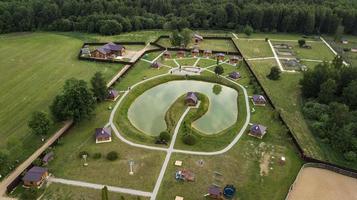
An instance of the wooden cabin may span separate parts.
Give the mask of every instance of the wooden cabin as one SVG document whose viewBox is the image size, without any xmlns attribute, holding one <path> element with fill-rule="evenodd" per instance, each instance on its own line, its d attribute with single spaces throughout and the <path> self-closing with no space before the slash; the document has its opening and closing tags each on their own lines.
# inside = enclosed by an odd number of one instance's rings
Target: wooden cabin
<svg viewBox="0 0 357 200">
<path fill-rule="evenodd" d="M 192 57 L 196 57 L 199 56 L 199 49 L 196 49 L 196 48 L 192 50 L 191 53 Z"/>
<path fill-rule="evenodd" d="M 176 55 L 176 57 L 181 58 L 185 57 L 185 51 L 178 51 Z"/>
<path fill-rule="evenodd" d="M 198 98 L 195 92 L 188 92 L 185 98 L 185 104 L 188 106 L 196 106 L 198 102 Z"/>
<path fill-rule="evenodd" d="M 203 53 L 205 57 L 211 57 L 212 55 L 212 51 L 210 50 L 205 50 Z"/>
<path fill-rule="evenodd" d="M 101 47 L 97 48 L 92 52 L 91 51 L 91 56 L 97 58 L 103 59 L 114 58 L 117 56 L 122 56 L 125 52 L 125 47 L 121 45 L 118 45 L 114 43 L 111 42 L 106 44 Z"/>
<path fill-rule="evenodd" d="M 220 60 L 218 61 L 223 61 L 225 57 L 225 54 L 223 53 L 217 53 L 216 55 L 216 59 Z"/>
<path fill-rule="evenodd" d="M 266 133 L 267 127 L 264 126 L 259 124 L 254 124 L 250 129 L 249 135 L 257 138 L 262 139 L 263 137 Z"/>
<path fill-rule="evenodd" d="M 259 106 L 265 106 L 266 102 L 267 102 L 264 96 L 262 95 L 253 95 L 252 100 L 254 105 Z"/>
<path fill-rule="evenodd" d="M 26 175 L 22 178 L 24 186 L 27 187 L 39 187 L 42 185 L 49 175 L 48 171 L 47 169 L 42 167 L 35 166 L 33 167 L 24 174 Z"/>
<path fill-rule="evenodd" d="M 112 142 L 110 141 L 112 141 L 111 134 L 111 129 L 109 128 L 96 128 L 95 131 L 95 135 L 96 143 Z"/>
</svg>

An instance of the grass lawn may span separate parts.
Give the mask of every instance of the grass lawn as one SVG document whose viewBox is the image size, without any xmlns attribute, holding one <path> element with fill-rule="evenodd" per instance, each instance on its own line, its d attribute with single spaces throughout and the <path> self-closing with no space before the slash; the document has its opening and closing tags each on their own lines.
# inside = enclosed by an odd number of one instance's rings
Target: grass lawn
<svg viewBox="0 0 357 200">
<path fill-rule="evenodd" d="M 270 68 L 276 65 L 275 61 L 250 61 L 253 69 L 279 111 L 296 137 L 307 155 L 318 159 L 325 160 L 335 163 L 355 168 L 357 165 L 353 163 L 349 163 L 344 160 L 342 156 L 314 137 L 307 124 L 301 111 L 302 101 L 300 91 L 299 81 L 302 77 L 302 73 L 281 73 L 281 80 L 275 81 L 270 80 L 266 77 L 270 72 Z"/>
<path fill-rule="evenodd" d="M 217 61 L 213 59 L 201 58 L 199 62 L 197 63 L 197 67 L 203 67 L 201 68 L 212 66 L 217 64 Z"/>
<path fill-rule="evenodd" d="M 334 55 L 328 47 L 322 42 L 308 42 L 306 43 L 312 47 L 311 49 L 301 48 L 299 47 L 298 42 L 275 41 L 274 42 L 273 40 L 273 44 L 280 44 L 282 43 L 287 44 L 293 46 L 293 51 L 296 55 L 297 58 L 304 59 L 310 59 L 327 61 L 331 61 L 334 57 Z M 282 57 L 284 56 L 279 56 Z"/>
<path fill-rule="evenodd" d="M 198 156 L 178 154 L 173 154 L 158 195 L 158 199 L 173 199 L 176 195 L 191 199 L 206 199 L 202 196 L 207 194 L 208 187 L 213 184 L 217 184 L 223 187 L 227 184 L 234 184 L 237 189 L 237 194 L 235 199 L 265 199 L 269 200 L 274 199 L 284 199 L 289 188 L 300 168 L 302 163 L 295 151 L 291 141 L 280 121 L 277 118 L 270 106 L 256 108 L 256 112 L 252 116 L 252 122 L 259 123 L 268 126 L 268 133 L 262 140 L 254 138 L 244 134 L 240 141 L 230 150 L 225 154 L 214 156 Z M 186 182 L 176 181 L 174 177 L 175 172 L 180 169 L 188 169 L 195 173 L 195 182 Z M 278 160 L 282 155 L 288 159 L 284 166 L 278 165 Z M 177 160 L 183 161 L 183 167 L 177 167 L 172 164 Z M 214 171 L 221 172 L 223 176 L 215 178 Z M 198 160 L 203 160 L 203 165 L 198 164 Z"/>
<path fill-rule="evenodd" d="M 173 60 L 174 59 L 167 59 L 161 60 L 160 58 L 159 62 L 166 65 L 170 66 L 174 68 L 178 66 L 177 65 Z"/>
<path fill-rule="evenodd" d="M 56 177 L 68 179 L 84 181 L 92 183 L 105 184 L 113 186 L 125 187 L 147 191 L 152 191 L 161 168 L 161 164 L 166 153 L 155 151 L 149 151 L 142 149 L 132 147 L 122 142 L 113 135 L 112 139 L 113 141 L 109 143 L 95 144 L 94 135 L 95 128 L 102 127 L 107 123 L 110 113 L 108 106 L 113 104 L 111 101 L 100 105 L 96 110 L 96 116 L 90 120 L 84 122 L 72 128 L 61 140 L 59 145 L 55 147 L 55 159 L 50 163 L 49 168 L 50 172 Z M 109 161 L 105 158 L 106 154 L 111 151 L 116 151 L 119 155 L 119 159 L 115 161 Z M 87 151 L 90 155 L 88 159 L 88 166 L 83 166 L 83 161 L 79 156 L 80 151 Z M 134 160 L 134 175 L 129 175 L 129 160 Z M 93 158 L 93 153 L 101 153 L 101 158 L 97 159 Z"/>
<path fill-rule="evenodd" d="M 119 90 L 126 90 L 131 86 L 140 81 L 146 79 L 144 78 L 149 78 L 158 75 L 163 74 L 168 72 L 168 68 L 164 67 L 160 67 L 159 69 L 153 68 L 152 68 L 150 63 L 143 61 L 139 61 L 130 69 L 124 77 L 121 77 L 114 87 Z"/>
<path fill-rule="evenodd" d="M 177 57 L 176 61 L 182 66 L 193 66 L 194 64 L 197 60 L 197 58 L 188 58 L 178 59 Z"/>
<path fill-rule="evenodd" d="M 246 58 L 253 58 L 266 57 L 270 57 L 274 56 L 269 44 L 264 40 L 256 40 L 238 39 L 234 39 L 235 42 L 239 48 L 241 52 L 244 56 Z"/>
<path fill-rule="evenodd" d="M 51 183 L 45 190 L 45 191 L 41 200 L 76 200 L 81 199 L 92 200 L 96 200 L 100 199 L 102 195 L 100 190 L 93 189 L 89 188 L 75 186 L 71 186 L 57 183 Z M 108 195 L 109 199 L 120 199 L 124 197 L 127 200 L 136 200 L 139 198 L 138 197 L 130 195 L 117 193 L 108 191 Z M 140 197 L 140 200 L 148 200 L 149 198 L 144 197 Z"/>
<path fill-rule="evenodd" d="M 29 156 L 41 144 L 40 138 L 29 133 L 27 126 L 27 122 L 30 116 L 33 111 L 42 111 L 49 112 L 48 106 L 50 105 L 53 99 L 60 91 L 66 79 L 74 77 L 80 79 L 89 80 L 95 72 L 99 71 L 103 73 L 106 80 L 108 80 L 123 66 L 119 64 L 109 64 L 81 61 L 77 60 L 77 54 L 83 42 L 83 40 L 54 33 L 24 33 L 22 34 L 13 34 L 1 35 L 0 40 L 0 69 L 1 73 L 0 100 L 1 109 L 0 114 L 0 129 L 2 130 L 0 134 L 3 139 L 0 142 L 0 149 L 9 150 L 11 164 L 15 160 L 21 161 Z M 54 127 L 59 126 L 56 123 Z"/>
<path fill-rule="evenodd" d="M 152 52 L 144 55 L 143 58 L 151 61 L 153 60 L 162 53 L 162 51 L 158 51 L 156 52 Z M 158 61 L 160 61 L 159 59 Z"/>
</svg>

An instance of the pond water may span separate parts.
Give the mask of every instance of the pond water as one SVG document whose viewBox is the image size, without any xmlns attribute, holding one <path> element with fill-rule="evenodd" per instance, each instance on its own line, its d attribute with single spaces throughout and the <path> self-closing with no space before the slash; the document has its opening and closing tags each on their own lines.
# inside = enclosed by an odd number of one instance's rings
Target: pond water
<svg viewBox="0 0 357 200">
<path fill-rule="evenodd" d="M 165 115 L 170 106 L 181 96 L 190 91 L 203 93 L 208 97 L 210 102 L 208 111 L 203 116 L 192 123 L 193 127 L 203 133 L 208 134 L 214 134 L 228 128 L 236 122 L 238 113 L 237 102 L 238 92 L 232 88 L 222 85 L 222 90 L 218 95 L 213 93 L 213 86 L 217 84 L 200 81 L 186 80 L 180 80 L 178 81 L 172 81 L 158 85 L 146 91 L 138 97 L 135 100 L 130 106 L 128 112 L 128 117 L 130 121 L 136 128 L 149 135 L 156 136 L 162 131 L 166 130 Z"/>
</svg>

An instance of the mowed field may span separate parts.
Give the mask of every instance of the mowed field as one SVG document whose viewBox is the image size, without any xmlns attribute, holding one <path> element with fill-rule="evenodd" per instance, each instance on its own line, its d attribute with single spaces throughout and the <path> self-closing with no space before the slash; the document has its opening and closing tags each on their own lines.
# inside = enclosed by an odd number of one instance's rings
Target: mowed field
<svg viewBox="0 0 357 200">
<path fill-rule="evenodd" d="M 49 112 L 49 106 L 56 95 L 59 94 L 65 81 L 70 78 L 75 78 L 89 80 L 95 72 L 99 71 L 103 73 L 107 81 L 123 66 L 117 64 L 108 64 L 79 61 L 77 55 L 83 41 L 77 38 L 53 33 L 24 33 L 20 34 L 0 35 L 0 79 L 1 83 L 0 88 L 0 135 L 2 139 L 0 141 L 0 149 L 8 151 L 11 156 L 11 160 L 22 160 L 35 150 L 41 143 L 40 136 L 35 136 L 29 132 L 27 125 L 28 119 L 33 111 L 42 111 Z M 55 129 L 60 124 L 54 124 L 53 129 Z"/>
</svg>

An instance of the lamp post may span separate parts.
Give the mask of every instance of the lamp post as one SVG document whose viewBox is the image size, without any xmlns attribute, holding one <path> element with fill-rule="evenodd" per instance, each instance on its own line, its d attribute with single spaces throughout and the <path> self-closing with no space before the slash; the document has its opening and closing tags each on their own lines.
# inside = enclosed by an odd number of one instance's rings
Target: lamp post
<svg viewBox="0 0 357 200">
<path fill-rule="evenodd" d="M 82 165 L 87 166 L 88 166 L 87 160 L 86 160 L 87 158 L 87 154 L 83 154 L 85 155 L 82 155 L 82 157 L 84 160 L 84 164 Z"/>
</svg>

